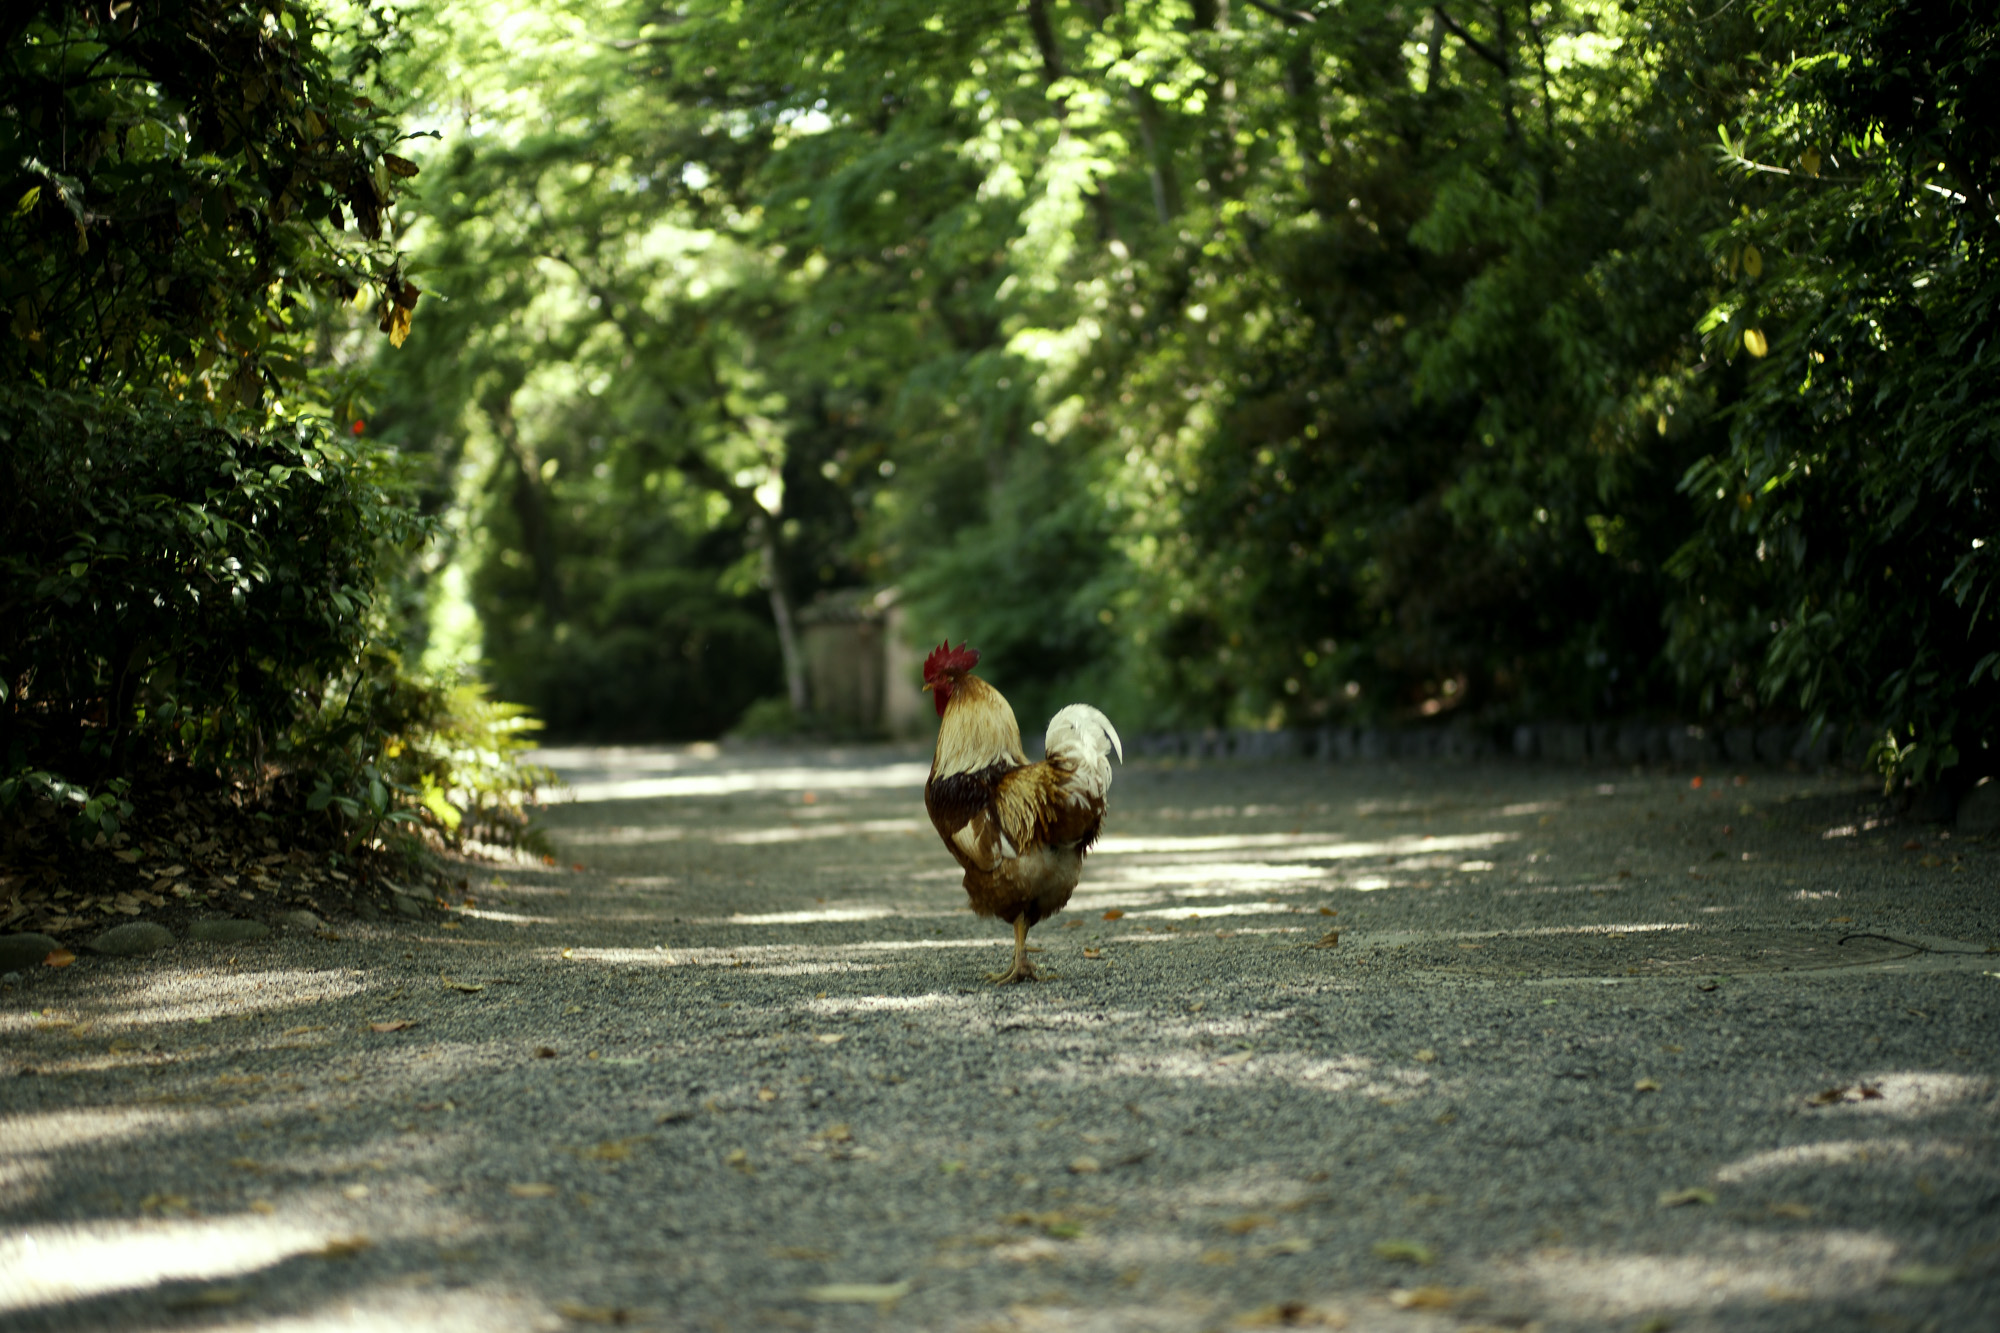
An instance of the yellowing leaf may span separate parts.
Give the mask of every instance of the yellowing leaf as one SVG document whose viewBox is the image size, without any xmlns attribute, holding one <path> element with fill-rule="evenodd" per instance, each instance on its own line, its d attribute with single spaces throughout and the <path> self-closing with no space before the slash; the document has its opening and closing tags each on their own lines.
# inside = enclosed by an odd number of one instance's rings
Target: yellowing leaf
<svg viewBox="0 0 2000 1333">
<path fill-rule="evenodd" d="M 555 1309 L 564 1319 L 584 1323 L 621 1324 L 631 1321 L 633 1312 L 625 1307 L 593 1306 L 570 1302 L 557 1303 Z"/>
<path fill-rule="evenodd" d="M 911 1282 L 906 1281 L 884 1284 L 854 1283 L 831 1283 L 807 1288 L 803 1294 L 807 1300 L 818 1303 L 837 1304 L 841 1303 L 886 1305 L 899 1300 L 911 1290 Z"/>
<path fill-rule="evenodd" d="M 1761 358 L 1767 355 L 1769 350 L 1767 339 L 1760 329 L 1746 329 L 1742 336 L 1743 344 L 1746 350 L 1754 357 Z"/>
<path fill-rule="evenodd" d="M 1375 1256 L 1386 1261 L 1410 1263 L 1427 1266 L 1435 1262 L 1435 1251 L 1418 1242 L 1400 1239 L 1379 1241 L 1371 1248 Z"/>
<path fill-rule="evenodd" d="M 1751 278 L 1760 277 L 1763 267 L 1763 263 L 1761 253 L 1755 245 L 1749 245 L 1744 248 L 1742 260 L 1744 270 Z"/>
</svg>

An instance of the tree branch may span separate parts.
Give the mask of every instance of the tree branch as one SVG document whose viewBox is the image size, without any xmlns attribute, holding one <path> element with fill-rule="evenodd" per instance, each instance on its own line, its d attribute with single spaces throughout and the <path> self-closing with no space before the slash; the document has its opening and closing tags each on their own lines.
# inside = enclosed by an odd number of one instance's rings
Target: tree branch
<svg viewBox="0 0 2000 1333">
<path fill-rule="evenodd" d="M 1448 14 L 1442 6 L 1436 6 L 1433 11 L 1438 20 L 1478 56 L 1494 66 L 1504 76 L 1511 77 L 1510 63 L 1502 52 L 1498 52 L 1477 39 L 1462 25 Z"/>
<path fill-rule="evenodd" d="M 1288 26 L 1298 27 L 1314 24 L 1317 20 L 1315 15 L 1284 9 L 1266 0 L 1245 0 L 1253 7 L 1277 19 Z"/>
</svg>

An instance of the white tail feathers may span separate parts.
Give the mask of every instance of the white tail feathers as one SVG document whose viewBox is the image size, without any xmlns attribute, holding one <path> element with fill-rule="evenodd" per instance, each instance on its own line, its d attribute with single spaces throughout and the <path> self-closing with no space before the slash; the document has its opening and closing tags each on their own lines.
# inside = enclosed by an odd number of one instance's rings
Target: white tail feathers
<svg viewBox="0 0 2000 1333">
<path fill-rule="evenodd" d="M 1114 752 L 1122 762 L 1122 743 L 1111 721 L 1094 706 L 1073 703 L 1059 710 L 1049 723 L 1045 736 L 1045 751 L 1049 758 L 1061 760 L 1073 767 L 1074 777 L 1065 785 L 1073 797 L 1088 795 L 1101 800 L 1109 790 L 1112 774 L 1108 759 Z"/>
</svg>

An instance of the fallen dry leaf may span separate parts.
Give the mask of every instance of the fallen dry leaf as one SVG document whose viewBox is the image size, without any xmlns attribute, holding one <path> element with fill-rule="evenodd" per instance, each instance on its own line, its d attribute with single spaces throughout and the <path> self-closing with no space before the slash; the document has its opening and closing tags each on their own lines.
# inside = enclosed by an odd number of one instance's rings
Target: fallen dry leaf
<svg viewBox="0 0 2000 1333">
<path fill-rule="evenodd" d="M 582 1156 L 589 1159 L 607 1161 L 625 1161 L 631 1157 L 634 1144 L 645 1140 L 649 1135 L 632 1138 L 601 1142 L 582 1152 Z"/>
<path fill-rule="evenodd" d="M 558 1193 L 558 1187 L 553 1184 L 542 1182 L 525 1182 L 523 1183 L 512 1183 L 507 1186 L 508 1194 L 520 1198 L 544 1198 L 553 1196 Z"/>
<path fill-rule="evenodd" d="M 76 954 L 64 948 L 58 948 L 49 952 L 43 959 L 43 966 L 55 968 L 61 968 L 69 966 L 76 961 Z"/>
<path fill-rule="evenodd" d="M 1438 1058 L 1434 1050 L 1427 1048 L 1417 1050 L 1414 1058 L 1421 1063 L 1435 1063 Z"/>
<path fill-rule="evenodd" d="M 1656 1092 L 1660 1090 L 1660 1085 L 1656 1080 L 1649 1078 L 1641 1078 L 1634 1083 L 1634 1092 Z"/>
<path fill-rule="evenodd" d="M 535 1051 L 535 1058 L 542 1059 L 548 1059 L 555 1058 L 558 1053 L 555 1048 L 547 1046 L 538 1046 Z"/>
<path fill-rule="evenodd" d="M 1125 914 L 1123 910 L 1114 908 L 1106 911 L 1102 914 L 1101 919 L 1107 921 L 1113 921 L 1122 919 Z"/>
<path fill-rule="evenodd" d="M 1101 949 L 1093 948 L 1086 948 L 1082 951 L 1082 955 L 1085 959 L 1092 960 L 1097 960 L 1103 957 Z"/>
<path fill-rule="evenodd" d="M 1769 1211 L 1772 1216 L 1801 1221 L 1810 1220 L 1814 1215 L 1814 1210 L 1808 1205 L 1802 1203 L 1788 1201 L 1772 1205 Z"/>
<path fill-rule="evenodd" d="M 910 1291 L 911 1283 L 906 1280 L 893 1283 L 832 1283 L 806 1288 L 803 1294 L 806 1299 L 817 1303 L 836 1304 L 846 1303 L 887 1305 L 898 1301 Z"/>
<path fill-rule="evenodd" d="M 1328 949 L 1337 947 L 1340 941 L 1340 932 L 1337 928 L 1328 931 L 1316 942 L 1305 947 L 1317 949 Z"/>
<path fill-rule="evenodd" d="M 417 1025 L 417 1020 L 394 1020 L 392 1021 L 376 1022 L 369 1025 L 371 1031 L 379 1033 L 387 1033 L 410 1029 Z"/>
<path fill-rule="evenodd" d="M 1418 1242 L 1401 1239 L 1390 1239 L 1373 1244 L 1372 1251 L 1377 1258 L 1394 1262 L 1404 1262 L 1427 1266 L 1435 1262 L 1435 1251 Z"/>
<path fill-rule="evenodd" d="M 1263 1227 L 1274 1225 L 1275 1218 L 1266 1214 L 1247 1214 L 1225 1221 L 1222 1225 L 1223 1229 L 1232 1234 L 1242 1235 Z"/>
<path fill-rule="evenodd" d="M 760 1087 L 757 1092 L 757 1097 L 760 1102 L 772 1102 L 777 1099 L 778 1093 L 774 1090 L 768 1087 Z"/>
<path fill-rule="evenodd" d="M 830 1045 L 838 1044 L 845 1039 L 846 1034 L 817 1034 L 814 1039 L 820 1043 Z"/>
<path fill-rule="evenodd" d="M 574 1322 L 608 1324 L 622 1324 L 630 1322 L 634 1313 L 625 1307 L 593 1306 L 570 1302 L 560 1302 L 554 1308 L 564 1318 Z"/>
<path fill-rule="evenodd" d="M 1089 1156 L 1079 1156 L 1070 1162 L 1067 1169 L 1072 1174 L 1082 1175 L 1099 1173 L 1102 1169 L 1101 1165 L 1096 1158 Z"/>
<path fill-rule="evenodd" d="M 1716 1195 L 1711 1191 L 1696 1187 L 1684 1188 L 1686 1189 L 1664 1191 L 1659 1194 L 1658 1203 L 1664 1207 L 1678 1207 L 1694 1205 L 1713 1205 L 1716 1201 Z"/>
<path fill-rule="evenodd" d="M 312 1257 L 330 1260 L 349 1259 L 372 1247 L 372 1241 L 364 1236 L 357 1235 L 329 1240 L 320 1250 L 312 1252 Z"/>
</svg>

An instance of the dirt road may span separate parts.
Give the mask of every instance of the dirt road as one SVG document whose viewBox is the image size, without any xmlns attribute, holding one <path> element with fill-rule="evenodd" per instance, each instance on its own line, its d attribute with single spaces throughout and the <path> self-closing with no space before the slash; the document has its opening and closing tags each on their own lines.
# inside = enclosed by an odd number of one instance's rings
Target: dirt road
<svg viewBox="0 0 2000 1333">
<path fill-rule="evenodd" d="M 1964 1329 L 2000 1317 L 2000 953 L 2000 849 L 1884 820 L 1852 781 L 1772 774 L 1603 771 L 1514 765 L 1132 764 L 1117 773 L 1111 827 L 1068 913 L 1034 931 L 1048 982 L 998 991 L 978 979 L 1008 952 L 1005 929 L 972 916 L 920 807 L 924 754 L 891 750 L 725 753 L 702 749 L 553 752 L 576 798 L 549 811 L 560 863 L 480 869 L 469 909 L 230 947 L 185 942 L 143 959 L 88 958 L 0 991 L 0 1328 L 561 1328 L 614 1322 L 666 1329 L 1184 1330 L 1295 1325 L 1379 1329 Z"/>
</svg>

